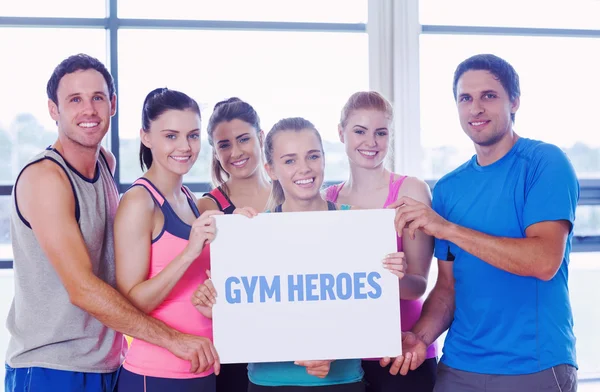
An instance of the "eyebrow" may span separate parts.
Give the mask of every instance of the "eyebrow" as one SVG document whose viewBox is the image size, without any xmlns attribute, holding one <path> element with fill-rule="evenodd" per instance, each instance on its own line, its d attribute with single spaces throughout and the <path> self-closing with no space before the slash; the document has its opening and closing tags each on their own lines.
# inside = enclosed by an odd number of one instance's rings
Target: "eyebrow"
<svg viewBox="0 0 600 392">
<path fill-rule="evenodd" d="M 490 89 L 491 90 L 486 90 L 481 93 L 483 94 L 487 94 L 492 93 L 498 95 L 498 92 L 494 90 Z"/>
<path fill-rule="evenodd" d="M 167 132 L 180 133 L 180 131 L 172 129 L 164 129 L 159 132 Z M 193 129 L 187 132 L 188 133 L 199 131 L 199 128 L 195 128 L 197 129 Z"/>
<path fill-rule="evenodd" d="M 82 95 L 82 93 L 78 92 L 70 94 L 65 98 L 69 99 L 73 97 Z M 101 96 L 107 97 L 107 95 L 102 91 L 96 91 L 91 95 L 103 95 Z"/>
<path fill-rule="evenodd" d="M 355 125 L 354 126 L 354 127 L 358 127 L 364 129 L 364 130 L 368 130 L 368 128 L 364 126 L 357 124 Z M 379 128 L 378 128 L 374 131 L 388 130 L 388 128 L 386 127 L 381 127 Z"/>
<path fill-rule="evenodd" d="M 298 155 L 294 153 L 289 153 L 291 154 L 286 154 L 281 156 L 280 159 L 286 157 L 295 157 Z"/>
</svg>

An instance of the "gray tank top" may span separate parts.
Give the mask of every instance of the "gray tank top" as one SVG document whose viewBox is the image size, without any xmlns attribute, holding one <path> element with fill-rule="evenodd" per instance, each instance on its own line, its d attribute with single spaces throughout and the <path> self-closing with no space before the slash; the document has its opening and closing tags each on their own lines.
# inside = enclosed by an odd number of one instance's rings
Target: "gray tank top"
<svg viewBox="0 0 600 392">
<path fill-rule="evenodd" d="M 103 325 L 91 315 L 72 304 L 62 282 L 38 243 L 28 223 L 20 213 L 16 201 L 16 182 L 13 191 L 11 218 L 11 235 L 14 258 L 15 295 L 7 318 L 7 327 L 11 336 L 8 347 L 6 360 L 8 365 L 15 368 L 30 367 L 42 367 L 69 371 L 102 373 L 115 371 L 121 363 L 126 345 L 121 334 Z M 94 274 L 103 281 L 114 287 L 116 283 L 113 234 L 113 223 L 119 200 L 119 194 L 106 160 L 101 154 L 96 164 L 96 173 L 93 179 L 86 178 L 69 165 L 56 150 L 48 149 L 32 159 L 25 168 L 44 159 L 51 160 L 63 168 L 71 183 L 76 203 L 75 215 L 89 253 Z"/>
</svg>

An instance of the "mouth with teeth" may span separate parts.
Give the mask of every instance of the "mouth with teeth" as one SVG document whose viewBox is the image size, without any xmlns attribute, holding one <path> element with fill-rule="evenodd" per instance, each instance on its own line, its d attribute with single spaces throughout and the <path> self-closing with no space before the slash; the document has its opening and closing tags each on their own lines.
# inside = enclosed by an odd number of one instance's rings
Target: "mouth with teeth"
<svg viewBox="0 0 600 392">
<path fill-rule="evenodd" d="M 237 168 L 241 168 L 245 166 L 249 159 L 250 158 L 245 158 L 247 159 L 240 160 L 233 162 L 231 162 L 231 165 Z"/>
<path fill-rule="evenodd" d="M 362 156 L 368 159 L 372 159 L 378 155 L 378 151 L 364 150 L 359 150 L 361 149 L 357 150 Z"/>
<path fill-rule="evenodd" d="M 303 188 L 308 188 L 312 187 L 313 184 L 315 179 L 313 176 L 312 178 L 302 179 L 294 181 L 295 184 Z"/>
<path fill-rule="evenodd" d="M 82 122 L 78 123 L 78 126 L 82 128 L 89 129 L 97 127 L 99 124 L 99 122 L 95 121 L 89 121 L 85 122 Z"/>
<path fill-rule="evenodd" d="M 491 120 L 485 120 L 483 121 L 473 121 L 469 122 L 469 125 L 474 128 L 478 130 L 485 128 L 490 121 Z"/>
<path fill-rule="evenodd" d="M 168 156 L 172 159 L 179 163 L 187 163 L 191 158 L 191 156 Z"/>
</svg>

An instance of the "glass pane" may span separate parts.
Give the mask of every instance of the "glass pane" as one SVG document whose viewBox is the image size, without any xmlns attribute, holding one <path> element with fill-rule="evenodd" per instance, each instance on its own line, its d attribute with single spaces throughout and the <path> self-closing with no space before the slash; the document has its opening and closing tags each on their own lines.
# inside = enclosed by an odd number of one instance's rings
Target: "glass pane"
<svg viewBox="0 0 600 392">
<path fill-rule="evenodd" d="M 509 27 L 553 28 L 574 29 L 600 29 L 600 2 L 596 0 L 529 0 L 525 1 L 517 0 L 504 0 L 501 5 L 496 3 L 492 8 L 488 2 L 476 0 L 419 0 L 420 23 L 426 25 L 482 26 Z"/>
<path fill-rule="evenodd" d="M 3 0 L 0 9 L 0 16 L 38 17 L 70 17 L 93 18 L 106 18 L 107 8 L 106 0 L 88 0 L 84 1 L 76 0 L 62 0 L 58 1 L 36 0 L 21 0 L 15 1 L 7 0 Z"/>
<path fill-rule="evenodd" d="M 600 206 L 596 205 L 581 205 L 577 207 L 576 214 L 576 220 L 574 228 L 574 235 L 581 236 L 600 236 Z"/>
<path fill-rule="evenodd" d="M 268 131 L 275 122 L 284 117 L 302 116 L 313 122 L 322 134 L 327 152 L 327 180 L 341 180 L 347 175 L 347 161 L 343 147 L 336 137 L 340 111 L 345 101 L 353 92 L 368 88 L 368 50 L 366 33 L 339 33 L 235 31 L 123 30 L 119 32 L 120 118 L 120 146 L 121 178 L 123 182 L 134 181 L 141 173 L 138 160 L 141 109 L 145 95 L 154 88 L 165 86 L 185 92 L 196 99 L 203 108 L 203 124 L 205 128 L 215 102 L 233 96 L 237 96 L 253 105 L 259 114 L 263 130 Z M 185 182 L 209 181 L 211 149 L 204 139 L 199 160 Z M 140 59 L 151 58 L 140 68 Z M 159 47 L 161 56 L 153 56 Z M 192 48 L 189 43 L 199 44 Z"/>
<path fill-rule="evenodd" d="M 118 0 L 118 14 L 120 18 L 165 19 L 231 20 L 236 21 L 264 21 L 297 22 L 359 23 L 367 23 L 367 0 L 285 0 L 222 0 L 218 1 L 208 0 L 173 0 L 166 2 L 159 0 L 145 0 L 142 7 L 138 0 Z"/>
<path fill-rule="evenodd" d="M 427 178 L 438 178 L 454 169 L 474 154 L 474 148 L 460 126 L 456 106 L 452 92 L 453 73 L 457 65 L 466 58 L 478 53 L 493 53 L 509 61 L 519 74 L 521 86 L 521 99 L 514 129 L 521 136 L 545 141 L 557 145 L 567 152 L 580 178 L 600 178 L 600 138 L 590 125 L 589 114 L 597 112 L 600 105 L 600 78 L 595 77 L 600 66 L 600 39 L 572 38 L 433 35 L 426 34 L 421 36 L 421 139 L 424 150 L 423 171 Z"/>
<path fill-rule="evenodd" d="M 600 377 L 600 362 L 597 355 L 600 351 L 600 336 L 598 332 L 600 328 L 600 308 L 597 303 L 598 294 L 592 294 L 600 278 L 600 252 L 592 253 L 572 253 L 569 268 L 569 288 L 574 320 L 575 335 L 577 339 L 576 351 L 579 368 L 579 379 Z"/>
<path fill-rule="evenodd" d="M 11 76 L 3 78 L 3 88 L 10 94 L 0 94 L 0 156 L 4 159 L 0 160 L 0 184 L 12 184 L 20 170 L 31 157 L 54 142 L 57 136 L 56 126 L 48 112 L 46 84 L 54 69 L 63 59 L 73 54 L 84 52 L 105 61 L 106 55 L 106 30 L 66 29 L 46 29 L 0 28 L 0 51 L 7 60 L 2 63 L 2 73 Z"/>
<path fill-rule="evenodd" d="M 13 255 L 11 244 L 10 231 L 10 222 L 11 200 L 11 196 L 0 196 L 0 260 L 12 260 Z"/>
</svg>

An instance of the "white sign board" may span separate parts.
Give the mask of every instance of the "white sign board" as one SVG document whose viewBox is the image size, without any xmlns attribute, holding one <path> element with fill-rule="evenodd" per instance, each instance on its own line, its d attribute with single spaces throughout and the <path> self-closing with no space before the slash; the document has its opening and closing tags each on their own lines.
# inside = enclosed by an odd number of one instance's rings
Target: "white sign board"
<svg viewBox="0 0 600 392">
<path fill-rule="evenodd" d="M 365 358 L 401 355 L 401 340 L 398 278 L 382 267 L 382 260 L 387 254 L 396 252 L 397 240 L 394 228 L 394 210 L 348 210 L 290 213 L 264 213 L 250 219 L 239 215 L 216 216 L 217 236 L 211 247 L 211 268 L 213 283 L 217 291 L 217 303 L 213 308 L 214 342 L 222 363 L 291 361 L 298 360 Z"/>
</svg>

